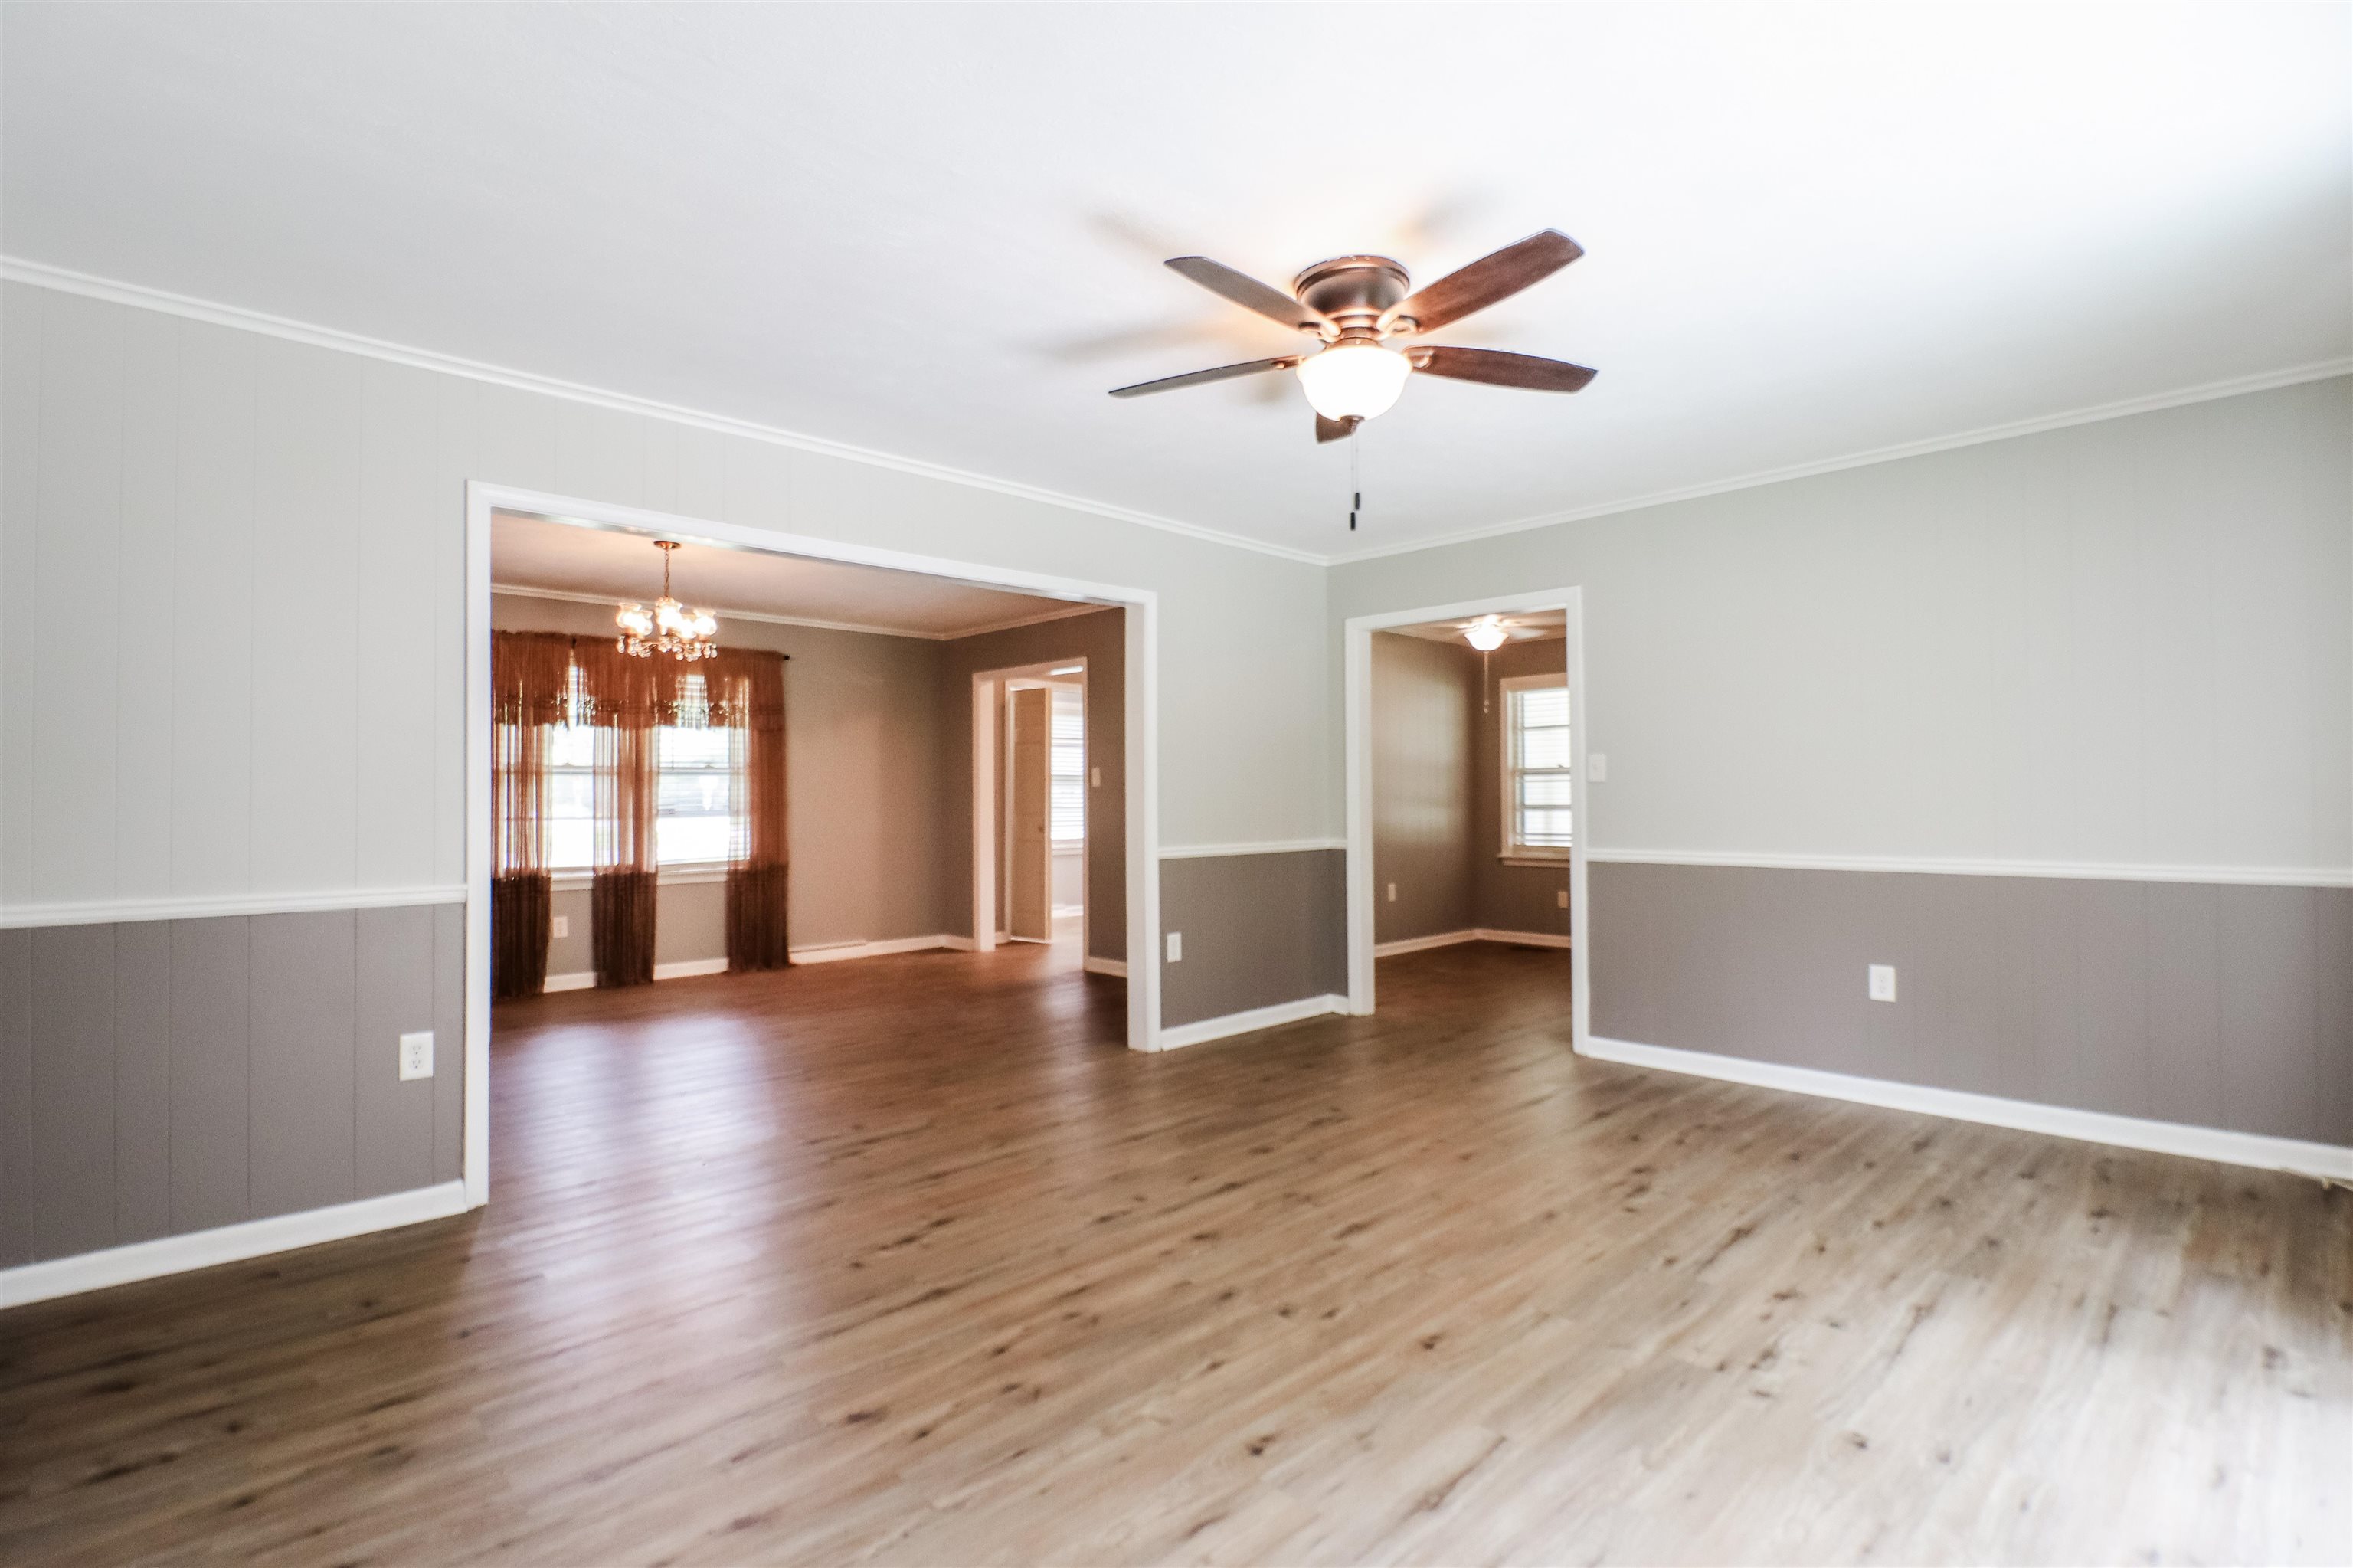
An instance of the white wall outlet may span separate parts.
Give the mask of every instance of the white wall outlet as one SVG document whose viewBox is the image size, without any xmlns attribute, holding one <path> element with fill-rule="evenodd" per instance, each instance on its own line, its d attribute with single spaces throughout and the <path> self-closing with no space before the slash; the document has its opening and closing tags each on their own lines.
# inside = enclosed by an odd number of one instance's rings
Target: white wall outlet
<svg viewBox="0 0 2353 1568">
<path fill-rule="evenodd" d="M 1586 774 L 1588 782 L 1606 781 L 1608 774 L 1608 763 L 1606 754 L 1593 752 L 1588 754 Z"/>
<path fill-rule="evenodd" d="M 1172 964 L 1182 960 L 1182 932 L 1170 931 L 1166 935 L 1166 961 Z"/>
<path fill-rule="evenodd" d="M 1868 966 L 1867 983 L 1869 999 L 1875 1001 L 1894 1002 L 1897 999 L 1897 985 L 1896 969 L 1893 965 L 1873 964 Z"/>
<path fill-rule="evenodd" d="M 1397 885 L 1394 882 L 1390 882 L 1386 885 L 1387 888 L 1387 901 L 1395 902 L 1397 898 Z"/>
<path fill-rule="evenodd" d="M 1099 789 L 1102 785 L 1102 770 L 1100 767 L 1090 768 L 1091 787 Z"/>
<path fill-rule="evenodd" d="M 434 1033 L 428 1031 L 405 1033 L 398 1037 L 398 1077 L 403 1081 L 431 1078 L 434 1072 Z"/>
<path fill-rule="evenodd" d="M 1556 890 L 1556 907 L 1566 909 L 1569 907 L 1569 895 L 1567 889 Z"/>
<path fill-rule="evenodd" d="M 568 938 L 569 929 L 568 916 L 552 916 L 552 936 L 555 938 Z"/>
</svg>

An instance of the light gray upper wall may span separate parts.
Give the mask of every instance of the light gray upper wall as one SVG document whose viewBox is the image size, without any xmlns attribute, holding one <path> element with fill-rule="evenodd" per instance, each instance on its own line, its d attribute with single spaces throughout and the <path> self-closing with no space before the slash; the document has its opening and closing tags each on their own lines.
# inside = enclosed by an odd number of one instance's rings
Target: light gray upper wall
<svg viewBox="0 0 2353 1568">
<path fill-rule="evenodd" d="M 1331 641 L 1345 618 L 1574 584 L 1584 590 L 1588 746 L 1609 755 L 1609 777 L 1588 790 L 1588 847 L 2191 866 L 2343 868 L 2353 865 L 2353 380 L 2337 377 L 1333 568 Z"/>
<path fill-rule="evenodd" d="M 938 795 L 943 778 L 936 697 L 947 644 L 936 641 L 802 627 L 722 616 L 720 638 L 724 644 L 786 653 L 787 789 L 792 859 L 789 893 L 792 946 L 807 947 L 936 934 L 943 927 Z M 711 885 L 661 888 L 658 962 L 724 957 L 723 891 Z M 611 635 L 611 611 L 599 605 L 493 594 L 492 624 L 501 629 Z M 586 969 L 586 933 L 576 918 L 570 938 L 552 944 L 551 973 Z"/>
<path fill-rule="evenodd" d="M 463 879 L 463 485 L 468 479 L 1152 590 L 1160 596 L 1162 832 L 1169 844 L 1295 840 L 1339 831 L 1321 567 L 951 482 L 12 282 L 0 287 L 0 883 L 6 905 L 456 885 Z M 70 679 L 51 651 L 71 649 Z"/>
<path fill-rule="evenodd" d="M 1388 942 L 1461 931 L 1472 926 L 1472 736 L 1479 676 L 1479 658 L 1467 646 L 1386 632 L 1372 637 L 1372 794 L 1376 942 Z"/>
</svg>

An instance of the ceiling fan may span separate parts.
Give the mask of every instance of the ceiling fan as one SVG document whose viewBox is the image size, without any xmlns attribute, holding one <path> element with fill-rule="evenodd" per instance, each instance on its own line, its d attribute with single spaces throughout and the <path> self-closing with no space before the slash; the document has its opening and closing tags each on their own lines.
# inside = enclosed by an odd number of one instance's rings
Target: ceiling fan
<svg viewBox="0 0 2353 1568">
<path fill-rule="evenodd" d="M 1416 291 L 1403 265 L 1382 256 L 1349 256 L 1317 263 L 1298 275 L 1288 296 L 1265 283 L 1202 256 L 1170 259 L 1166 265 L 1219 295 L 1323 341 L 1316 352 L 1245 362 L 1114 388 L 1112 397 L 1135 397 L 1276 370 L 1294 369 L 1315 412 L 1318 442 L 1351 437 L 1360 423 L 1392 408 L 1411 372 L 1508 387 L 1559 392 L 1577 392 L 1597 376 L 1591 367 L 1500 350 L 1413 344 L 1396 349 L 1386 339 L 1414 336 L 1448 324 L 1525 289 L 1577 260 L 1583 249 L 1565 234 L 1547 229 L 1482 259 Z"/>
</svg>

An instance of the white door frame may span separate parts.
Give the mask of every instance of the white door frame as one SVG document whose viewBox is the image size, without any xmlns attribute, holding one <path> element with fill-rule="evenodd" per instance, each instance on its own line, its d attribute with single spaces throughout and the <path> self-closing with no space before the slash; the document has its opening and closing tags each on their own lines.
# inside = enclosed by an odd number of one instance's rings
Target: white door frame
<svg viewBox="0 0 2353 1568">
<path fill-rule="evenodd" d="M 1509 614 L 1556 609 L 1564 611 L 1575 767 L 1570 777 L 1573 842 L 1570 868 L 1573 1044 L 1579 1054 L 1586 1050 L 1589 1029 L 1589 925 L 1585 844 L 1592 832 L 1584 786 L 1588 726 L 1581 624 L 1581 589 L 1571 587 L 1349 618 L 1344 627 L 1348 997 L 1350 1012 L 1366 1015 L 1375 1011 L 1375 885 L 1370 793 L 1373 769 L 1371 636 L 1374 631 L 1438 620 L 1465 620 L 1486 613 Z"/>
<path fill-rule="evenodd" d="M 532 513 L 586 526 L 914 572 L 1044 597 L 1124 608 L 1125 661 L 1127 1044 L 1132 1050 L 1156 1051 L 1161 1040 L 1158 949 L 1157 597 L 1155 591 L 704 519 L 470 480 L 466 486 L 466 970 L 462 1171 L 469 1207 L 484 1203 L 489 1192 L 491 778 L 491 734 L 490 678 L 492 514 L 499 509 Z"/>
<path fill-rule="evenodd" d="M 997 688 L 1013 680 L 1027 680 L 1044 686 L 1077 686 L 1083 704 L 1088 703 L 1089 660 L 1082 654 L 1066 658 L 975 672 L 972 678 L 973 771 L 973 809 L 972 916 L 975 950 L 990 952 L 996 948 L 997 899 L 996 881 L 997 846 L 1004 832 L 998 809 L 999 781 L 1005 771 L 998 751 Z M 1082 961 L 1091 953 L 1092 901 L 1088 876 L 1091 852 L 1084 835 L 1081 842 Z M 1050 670 L 1080 665 L 1077 676 L 1052 677 Z M 1092 768 L 1092 755 L 1082 744 L 1085 768 Z"/>
</svg>

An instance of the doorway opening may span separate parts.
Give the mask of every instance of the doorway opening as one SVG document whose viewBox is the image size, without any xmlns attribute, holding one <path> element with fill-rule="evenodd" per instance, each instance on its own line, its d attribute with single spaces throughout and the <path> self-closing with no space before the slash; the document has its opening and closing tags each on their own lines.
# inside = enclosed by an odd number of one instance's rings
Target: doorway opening
<svg viewBox="0 0 2353 1568">
<path fill-rule="evenodd" d="M 933 1038 L 935 1049 L 1157 1049 L 1157 967 L 1127 984 L 1129 949 L 1156 941 L 1156 828 L 1150 807 L 1152 594 L 475 484 L 469 487 L 469 965 L 466 1169 L 470 1202 L 486 1193 L 492 989 L 526 1034 L 595 1056 L 603 1022 L 674 1014 L 725 1022 L 711 1043 L 733 1073 L 755 1044 L 781 1074 L 792 1029 L 855 1027 L 865 1008 L 880 1039 L 891 1007 L 919 992 L 972 1028 Z M 972 758 L 1016 766 L 1019 822 L 976 821 L 965 794 Z M 598 1069 L 659 1094 L 681 1065 L 622 1052 Z M 981 714 L 965 699 L 979 671 L 1008 711 Z M 983 849 L 990 879 L 1019 905 L 977 898 Z M 534 705 L 509 689 L 530 660 Z M 716 643 L 707 661 L 681 652 L 697 634 Z"/>
<path fill-rule="evenodd" d="M 988 930 L 992 943 L 1021 943 L 1050 948 L 1055 967 L 1081 967 L 1097 973 L 1124 975 L 1124 962 L 1097 953 L 1092 938 L 1089 819 L 1091 799 L 1102 789 L 1103 768 L 1091 755 L 1087 658 L 1082 656 L 975 673 L 974 733 L 989 736 L 973 754 L 975 931 Z"/>
<path fill-rule="evenodd" d="M 1588 930 L 1584 853 L 1586 760 L 1580 595 L 1572 588 L 1352 618 L 1345 626 L 1348 839 L 1348 945 L 1351 1012 L 1375 1010 L 1377 959 L 1473 943 L 1498 944 L 1559 965 L 1577 1048 L 1586 1037 Z"/>
</svg>

